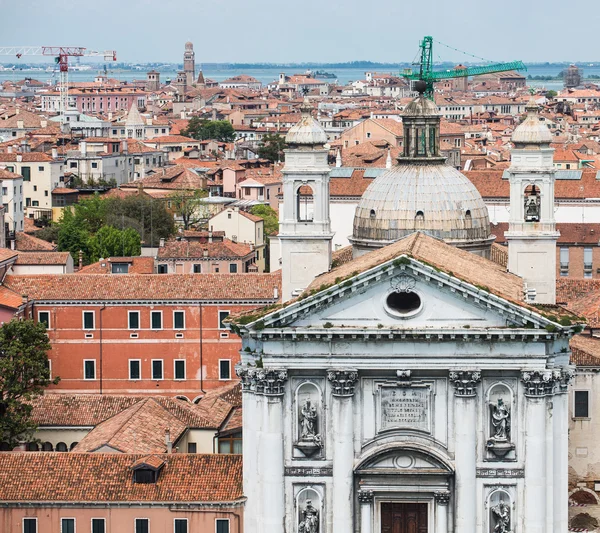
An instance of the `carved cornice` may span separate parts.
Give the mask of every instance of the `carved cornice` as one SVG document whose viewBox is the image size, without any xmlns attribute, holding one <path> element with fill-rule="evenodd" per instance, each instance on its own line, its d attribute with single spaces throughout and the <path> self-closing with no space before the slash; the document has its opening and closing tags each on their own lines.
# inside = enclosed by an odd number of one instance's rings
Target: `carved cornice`
<svg viewBox="0 0 600 533">
<path fill-rule="evenodd" d="M 327 371 L 327 379 L 331 382 L 333 395 L 339 397 L 349 397 L 354 395 L 356 382 L 358 378 L 358 371 L 355 369 L 334 369 Z"/>
<path fill-rule="evenodd" d="M 458 371 L 450 371 L 449 376 L 450 382 L 455 386 L 455 395 L 459 397 L 475 397 L 477 394 L 477 385 L 481 380 L 481 372 L 472 370 L 462 370 Z"/>
<path fill-rule="evenodd" d="M 270 369 L 251 367 L 245 367 L 238 365 L 235 369 L 237 374 L 241 381 L 243 391 L 250 392 L 267 396 L 282 396 L 284 393 L 284 388 L 287 377 L 287 370 L 283 369 Z"/>
<path fill-rule="evenodd" d="M 436 502 L 441 505 L 448 505 L 450 497 L 450 492 L 448 491 L 439 491 L 434 493 L 434 497 Z"/>
<path fill-rule="evenodd" d="M 360 503 L 366 503 L 364 504 L 370 503 L 373 501 L 374 495 L 373 491 L 369 490 L 359 490 L 358 493 L 358 499 Z"/>
</svg>

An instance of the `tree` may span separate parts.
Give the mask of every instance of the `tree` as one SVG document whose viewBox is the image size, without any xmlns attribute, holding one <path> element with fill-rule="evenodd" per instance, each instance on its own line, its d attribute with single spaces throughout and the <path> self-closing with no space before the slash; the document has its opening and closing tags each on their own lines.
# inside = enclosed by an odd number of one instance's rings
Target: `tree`
<svg viewBox="0 0 600 533">
<path fill-rule="evenodd" d="M 139 256 L 141 252 L 141 241 L 139 233 L 132 228 L 128 228 L 121 230 L 111 226 L 103 226 L 94 236 L 90 238 L 89 247 L 90 260 L 93 262 L 101 258 L 114 257 L 122 257 Z"/>
<path fill-rule="evenodd" d="M 21 442 L 30 440 L 36 425 L 31 418 L 32 409 L 31 400 L 42 393 L 46 386 L 59 383 L 60 378 L 50 379 L 47 353 L 50 347 L 44 324 L 28 320 L 14 319 L 0 326 L 0 441 L 7 443 L 11 449 Z"/>
<path fill-rule="evenodd" d="M 235 131 L 231 123 L 225 120 L 220 120 L 214 121 L 193 117 L 188 123 L 187 128 L 181 130 L 181 134 L 199 140 L 207 140 L 211 139 L 223 142 L 233 142 L 235 139 Z"/>
<path fill-rule="evenodd" d="M 197 190 L 192 193 L 190 191 L 180 190 L 169 195 L 175 214 L 182 219 L 184 229 L 186 230 L 202 221 L 207 217 L 204 208 L 206 204 L 204 199 L 208 196 L 207 191 L 201 190 Z"/>
<path fill-rule="evenodd" d="M 266 134 L 263 138 L 261 146 L 258 149 L 258 154 L 260 158 L 267 159 L 274 163 L 283 159 L 283 151 L 285 148 L 285 138 L 278 134 Z"/>
<path fill-rule="evenodd" d="M 80 200 L 77 204 L 74 205 L 74 217 L 77 224 L 92 233 L 96 233 L 105 223 L 107 212 L 107 204 L 105 200 L 101 198 L 99 194 L 95 193 L 92 197 Z"/>
<path fill-rule="evenodd" d="M 260 204 L 262 205 L 257 205 L 251 208 L 250 213 L 256 216 L 261 217 L 264 221 L 264 234 L 267 236 L 277 234 L 279 227 L 278 217 L 277 212 L 268 205 L 264 204 Z"/>
<path fill-rule="evenodd" d="M 90 256 L 89 244 L 90 238 L 90 233 L 76 218 L 74 214 L 69 210 L 65 209 L 59 222 L 58 243 L 58 251 L 69 251 L 75 262 L 77 262 L 80 250 L 83 252 L 84 262 L 89 264 Z"/>
<path fill-rule="evenodd" d="M 548 90 L 545 95 L 547 99 L 552 99 L 556 97 L 557 96 L 557 92 L 553 90 Z"/>
</svg>

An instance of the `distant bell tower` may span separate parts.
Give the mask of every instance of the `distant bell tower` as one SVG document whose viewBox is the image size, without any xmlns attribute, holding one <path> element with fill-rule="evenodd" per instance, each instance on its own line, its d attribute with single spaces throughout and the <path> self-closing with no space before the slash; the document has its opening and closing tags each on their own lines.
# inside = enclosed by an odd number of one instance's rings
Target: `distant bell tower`
<svg viewBox="0 0 600 533">
<path fill-rule="evenodd" d="M 511 152 L 511 165 L 507 172 L 510 183 L 510 211 L 509 228 L 505 235 L 508 245 L 508 270 L 524 279 L 527 292 L 527 300 L 534 303 L 554 304 L 556 300 L 556 244 L 559 236 L 554 217 L 554 200 L 555 172 L 553 161 L 552 135 L 546 125 L 539 120 L 537 103 L 532 98 L 526 106 L 527 118 L 513 131 L 512 140 L 514 147 Z"/>
<path fill-rule="evenodd" d="M 306 99 L 301 107 L 302 117 L 299 123 L 292 127 L 286 136 L 285 165 L 283 169 L 283 214 L 278 237 L 281 244 L 282 270 L 282 298 L 284 302 L 296 296 L 312 282 L 315 277 L 329 270 L 331 265 L 332 241 L 333 236 L 330 225 L 329 179 L 328 150 L 323 147 L 327 142 L 326 132 L 312 116 L 310 103 Z"/>
<path fill-rule="evenodd" d="M 196 80 L 195 75 L 195 53 L 193 49 L 193 43 L 188 41 L 185 45 L 185 49 L 183 59 L 184 70 L 186 77 L 187 86 L 190 87 L 194 84 Z"/>
</svg>

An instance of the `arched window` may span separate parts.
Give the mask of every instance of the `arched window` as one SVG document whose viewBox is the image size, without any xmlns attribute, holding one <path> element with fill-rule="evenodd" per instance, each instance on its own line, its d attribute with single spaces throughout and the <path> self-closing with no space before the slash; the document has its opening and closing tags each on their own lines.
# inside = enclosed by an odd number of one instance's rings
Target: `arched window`
<svg viewBox="0 0 600 533">
<path fill-rule="evenodd" d="M 524 192 L 524 209 L 525 217 L 524 215 L 525 222 L 540 222 L 541 204 L 541 196 L 539 188 L 534 185 L 528 185 Z"/>
<path fill-rule="evenodd" d="M 296 206 L 297 222 L 312 222 L 314 217 L 313 213 L 314 207 L 314 194 L 312 189 L 309 185 L 305 185 L 298 188 L 296 192 Z"/>
<path fill-rule="evenodd" d="M 422 229 L 424 226 L 424 215 L 423 211 L 418 210 L 415 216 L 415 229 Z"/>
<path fill-rule="evenodd" d="M 469 229 L 472 228 L 472 220 L 471 211 L 469 210 L 468 209 L 465 213 L 465 228 Z"/>
<path fill-rule="evenodd" d="M 72 442 L 69 448 L 69 451 L 71 451 L 77 446 L 78 442 Z"/>
<path fill-rule="evenodd" d="M 371 209 L 373 210 L 370 210 L 370 217 L 371 219 L 375 219 L 376 215 L 376 214 L 375 210 Z"/>
<path fill-rule="evenodd" d="M 67 444 L 63 442 L 59 442 L 56 446 L 56 451 L 59 452 L 67 452 L 68 450 Z"/>
<path fill-rule="evenodd" d="M 38 443 L 34 442 L 32 442 L 27 444 L 27 451 L 30 451 L 35 452 L 39 451 L 39 447 Z"/>
<path fill-rule="evenodd" d="M 42 445 L 42 451 L 50 451 L 50 452 L 54 450 L 52 443 L 48 442 L 44 442 Z"/>
</svg>

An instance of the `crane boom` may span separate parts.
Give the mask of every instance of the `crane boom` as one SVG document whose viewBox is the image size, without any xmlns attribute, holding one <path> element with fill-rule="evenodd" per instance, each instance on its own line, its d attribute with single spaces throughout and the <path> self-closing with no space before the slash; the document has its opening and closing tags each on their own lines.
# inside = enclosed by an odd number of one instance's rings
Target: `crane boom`
<svg viewBox="0 0 600 533">
<path fill-rule="evenodd" d="M 444 71 L 433 71 L 433 38 L 430 36 L 425 36 L 420 44 L 420 62 L 416 64 L 420 67 L 418 73 L 414 73 L 410 70 L 404 72 L 403 77 L 409 80 L 417 80 L 425 83 L 426 87 L 424 93 L 428 98 L 433 99 L 433 86 L 436 81 L 447 79 L 466 77 L 498 72 L 504 72 L 514 70 L 528 70 L 522 61 L 517 61 L 470 67 L 469 68 L 463 67 L 451 69 Z"/>
</svg>

